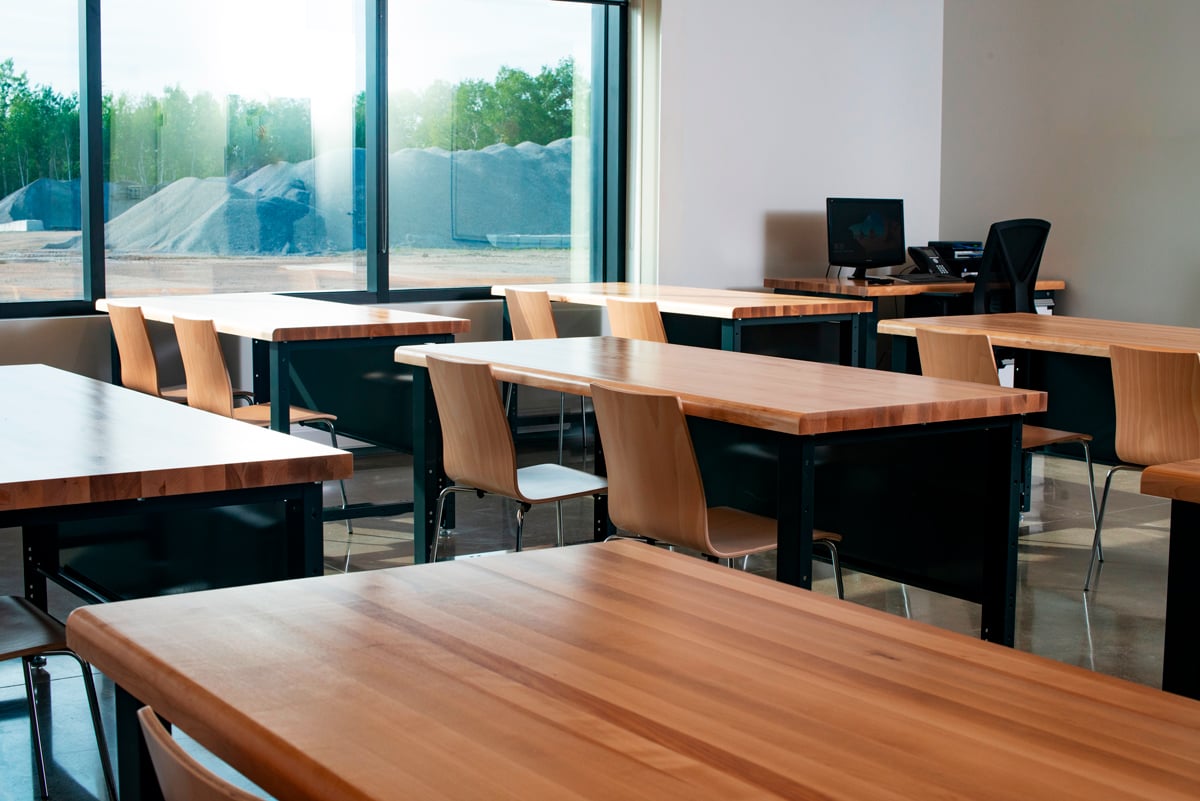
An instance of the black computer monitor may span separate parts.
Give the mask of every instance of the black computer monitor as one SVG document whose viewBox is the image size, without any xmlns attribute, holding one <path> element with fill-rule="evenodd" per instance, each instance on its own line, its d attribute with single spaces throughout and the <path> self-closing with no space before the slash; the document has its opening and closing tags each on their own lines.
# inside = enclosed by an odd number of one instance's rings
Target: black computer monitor
<svg viewBox="0 0 1200 801">
<path fill-rule="evenodd" d="M 898 265 L 906 263 L 903 205 L 903 199 L 827 198 L 827 218 L 829 263 L 836 266 L 854 268 L 853 278 L 866 278 L 865 269 Z"/>
</svg>

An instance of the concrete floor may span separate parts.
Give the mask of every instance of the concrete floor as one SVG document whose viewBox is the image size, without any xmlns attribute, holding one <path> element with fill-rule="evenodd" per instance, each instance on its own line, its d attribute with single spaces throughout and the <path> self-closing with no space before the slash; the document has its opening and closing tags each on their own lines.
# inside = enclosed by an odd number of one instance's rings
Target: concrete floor
<svg viewBox="0 0 1200 801">
<path fill-rule="evenodd" d="M 1160 685 L 1169 511 L 1168 502 L 1139 495 L 1137 473 L 1118 473 L 1110 499 L 1104 537 L 1106 561 L 1091 593 L 1081 592 L 1092 532 L 1084 465 L 1070 460 L 1034 457 L 1034 504 L 1022 521 L 1017 603 L 1016 647 L 1026 651 L 1155 687 Z M 72 662 L 52 659 L 39 685 L 39 709 L 47 742 L 52 798 L 64 801 L 105 797 L 82 686 Z M 847 571 L 847 600 L 978 637 L 980 613 L 976 605 Z M 36 799 L 29 727 L 18 661 L 0 665 L 0 801 Z M 411 517 L 359 520 L 348 542 L 344 523 L 325 525 L 327 571 L 339 570 L 349 547 L 352 571 L 411 564 Z M 499 499 L 460 501 L 454 549 L 458 555 L 493 552 L 512 546 L 512 506 Z M 347 484 L 351 502 L 412 497 L 407 457 L 361 450 L 356 455 L 356 476 Z M 7 594 L 21 594 L 20 531 L 0 528 L 0 589 Z M 526 547 L 550 546 L 554 541 L 554 512 L 548 508 L 532 510 L 527 518 Z M 566 504 L 568 542 L 581 542 L 590 536 L 590 500 Z M 111 682 L 97 676 L 108 731 L 111 739 L 113 692 Z M 74 598 L 54 589 L 50 610 L 61 618 L 76 604 Z M 814 591 L 833 594 L 833 583 L 827 565 L 817 565 Z M 749 570 L 773 576 L 773 555 L 752 558 Z M 180 734 L 187 747 L 225 775 L 238 778 Z M 336 502 L 336 484 L 326 487 L 326 502 Z M 545 454 L 530 453 L 525 459 L 547 458 Z M 1103 468 L 1097 468 L 1097 483 L 1103 481 Z M 579 450 L 570 455 L 578 463 Z"/>
</svg>

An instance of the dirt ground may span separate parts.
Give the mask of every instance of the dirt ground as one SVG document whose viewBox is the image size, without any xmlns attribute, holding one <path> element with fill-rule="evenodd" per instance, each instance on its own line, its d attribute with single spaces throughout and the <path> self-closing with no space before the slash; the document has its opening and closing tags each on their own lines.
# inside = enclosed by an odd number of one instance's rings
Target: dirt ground
<svg viewBox="0 0 1200 801">
<path fill-rule="evenodd" d="M 111 297 L 153 294 L 183 294 L 219 292 L 365 289 L 366 281 L 364 253 L 233 257 L 114 253 L 105 253 L 107 294 Z M 571 252 L 566 249 L 397 249 L 389 257 L 392 289 L 486 285 L 507 281 L 569 281 Z M 73 299 L 82 297 L 82 256 L 78 243 L 80 232 L 63 231 L 57 232 L 0 232 L 0 301 Z"/>
</svg>

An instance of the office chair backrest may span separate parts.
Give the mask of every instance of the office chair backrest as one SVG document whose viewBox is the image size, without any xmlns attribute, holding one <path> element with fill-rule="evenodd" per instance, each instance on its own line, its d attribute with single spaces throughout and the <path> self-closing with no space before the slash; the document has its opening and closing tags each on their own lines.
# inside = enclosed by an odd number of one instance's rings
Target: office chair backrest
<svg viewBox="0 0 1200 801">
<path fill-rule="evenodd" d="M 214 323 L 211 319 L 198 319 L 175 316 L 174 324 L 188 389 L 188 405 L 228 417 L 233 417 L 233 398 L 231 382 Z"/>
<path fill-rule="evenodd" d="M 453 481 L 489 492 L 510 497 L 519 497 L 516 475 L 517 468 L 514 444 L 497 383 L 488 363 L 463 361 L 430 356 L 426 361 L 443 431 L 444 471 Z"/>
<path fill-rule="evenodd" d="M 122 386 L 159 397 L 160 391 L 156 360 L 145 319 L 140 307 L 109 304 L 109 317 L 120 360 Z"/>
<path fill-rule="evenodd" d="M 707 507 L 700 471 L 680 401 L 673 395 L 639 393 L 593 384 L 592 399 L 607 465 L 610 518 L 616 527 L 634 534 L 708 553 L 714 552 L 708 538 Z"/>
<path fill-rule="evenodd" d="M 611 297 L 606 300 L 611 331 L 616 337 L 666 343 L 667 339 L 661 316 L 655 301 Z"/>
<path fill-rule="evenodd" d="M 227 782 L 209 771 L 184 750 L 170 735 L 149 706 L 140 708 L 137 714 L 151 760 L 165 801 L 263 801 L 258 797 Z"/>
<path fill-rule="evenodd" d="M 974 313 L 1013 312 L 1035 312 L 1034 293 L 1041 260 L 1051 223 L 1040 219 L 1016 219 L 993 223 L 988 233 L 973 295 Z"/>
<path fill-rule="evenodd" d="M 558 335 L 552 312 L 552 308 L 548 293 L 544 291 L 522 290 L 508 288 L 505 294 L 514 340 L 547 339 L 556 339 Z"/>
<path fill-rule="evenodd" d="M 1122 461 L 1137 465 L 1149 465 L 1200 458 L 1200 354 L 1186 351 L 1167 351 L 1115 346 L 1110 347 L 1116 417 L 1115 450 Z"/>
<path fill-rule="evenodd" d="M 999 381 L 994 354 L 988 336 L 981 334 L 944 332 L 917 328 L 918 350 L 922 374 L 931 377 L 965 381 L 998 386 Z"/>
</svg>

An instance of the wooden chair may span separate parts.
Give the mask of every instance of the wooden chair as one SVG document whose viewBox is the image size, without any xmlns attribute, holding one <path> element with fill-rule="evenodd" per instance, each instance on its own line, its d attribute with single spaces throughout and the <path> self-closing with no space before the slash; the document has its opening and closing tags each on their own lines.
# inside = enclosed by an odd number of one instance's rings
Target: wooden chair
<svg viewBox="0 0 1200 801">
<path fill-rule="evenodd" d="M 917 328 L 918 351 L 923 375 L 939 378 L 967 381 L 996 386 L 1000 384 L 994 353 L 989 338 L 982 334 L 941 332 Z M 1028 451 L 1040 449 L 1052 444 L 1077 443 L 1082 447 L 1089 478 L 1088 486 L 1090 497 L 1094 531 L 1098 531 L 1097 527 L 1099 518 L 1092 461 L 1090 451 L 1091 436 L 1084 433 L 1072 432 L 1025 424 L 1022 428 L 1022 449 Z"/>
<path fill-rule="evenodd" d="M 939 378 L 968 381 L 996 386 L 1001 386 L 990 339 L 984 334 L 955 333 L 917 329 L 918 349 L 923 375 Z M 1090 454 L 1091 435 L 1083 433 L 1065 431 L 1027 424 L 1022 426 L 1022 448 L 1027 451 L 1053 444 L 1076 442 L 1082 446 L 1090 478 L 1094 475 Z M 1097 515 L 1094 481 L 1089 481 L 1093 518 Z"/>
<path fill-rule="evenodd" d="M 504 293 L 514 340 L 551 339 L 559 338 L 548 292 L 507 288 Z M 563 463 L 565 417 L 565 394 L 560 392 L 558 450 L 558 464 Z M 586 464 L 587 412 L 585 398 L 580 396 L 581 422 L 581 450 Z M 505 406 L 507 410 L 514 387 L 510 384 Z"/>
<path fill-rule="evenodd" d="M 612 335 L 621 338 L 635 339 L 666 343 L 667 339 L 661 316 L 655 301 L 611 297 L 606 302 Z"/>
<path fill-rule="evenodd" d="M 680 400 L 674 395 L 642 393 L 592 384 L 592 398 L 609 477 L 609 517 L 619 529 L 644 538 L 698 551 L 714 561 L 742 557 L 777 548 L 777 520 L 728 507 L 708 507 L 701 474 Z M 836 534 L 819 530 L 813 532 L 813 544 L 827 548 L 833 566 L 838 598 L 845 597 L 836 544 L 841 538 Z"/>
<path fill-rule="evenodd" d="M 1101 498 L 1090 561 L 1084 589 L 1089 590 L 1094 568 L 1103 560 L 1101 531 L 1112 479 L 1116 471 L 1139 470 L 1146 466 L 1200 458 L 1200 353 L 1114 346 L 1109 347 L 1116 411 L 1115 450 L 1122 463 L 1109 468 Z"/>
<path fill-rule="evenodd" d="M 231 381 L 213 320 L 175 316 L 174 323 L 188 387 L 187 401 L 190 406 L 262 427 L 270 427 L 271 403 L 257 403 L 247 406 L 234 407 Z M 292 405 L 288 415 L 290 424 L 320 428 L 328 431 L 333 447 L 337 448 L 336 416 Z M 348 506 L 344 480 L 339 480 L 343 510 Z M 349 570 L 350 546 L 348 541 L 344 572 Z M 346 519 L 347 533 L 353 535 L 352 522 Z"/>
<path fill-rule="evenodd" d="M 515 550 L 521 551 L 524 516 L 531 506 L 591 495 L 594 499 L 607 492 L 607 482 L 603 477 L 557 464 L 543 464 L 518 468 L 513 440 L 496 381 L 487 363 L 452 360 L 430 356 L 426 359 L 439 416 L 443 422 L 444 470 L 453 483 L 439 494 L 436 513 L 436 536 L 432 547 L 431 560 L 436 562 L 446 499 L 454 492 L 473 492 L 481 497 L 490 493 L 513 499 L 518 503 Z M 557 504 L 557 545 L 563 545 L 561 504 Z"/>
<path fill-rule="evenodd" d="M 102 724 L 94 682 L 90 666 L 75 653 L 67 648 L 65 626 L 21 597 L 0 595 L 0 661 L 21 658 L 23 662 L 23 671 L 33 745 L 42 798 L 49 798 L 42 738 L 36 712 L 33 676 L 33 658 L 52 656 L 68 656 L 79 663 L 91 714 L 107 791 L 110 799 L 117 801 L 117 795 Z"/>
<path fill-rule="evenodd" d="M 182 404 L 187 402 L 187 386 L 160 387 L 157 362 L 143 313 L 139 306 L 110 303 L 108 313 L 120 360 L 122 386 Z M 253 392 L 234 388 L 231 393 L 234 399 L 253 403 Z"/>
<path fill-rule="evenodd" d="M 150 707 L 145 705 L 137 713 L 140 725 L 162 794 L 165 801 L 263 801 L 260 797 L 238 788 L 214 774 L 189 755 L 170 734 Z"/>
</svg>

